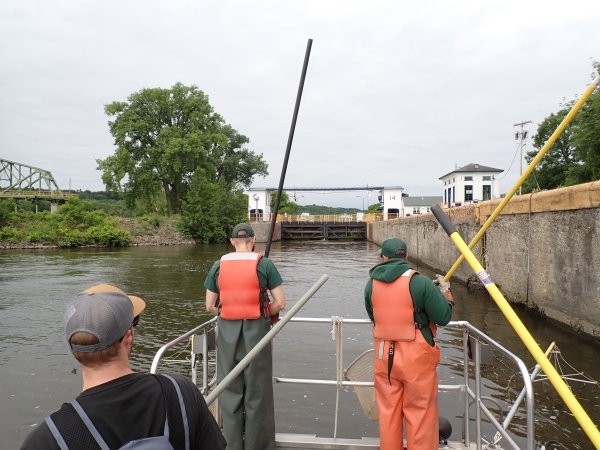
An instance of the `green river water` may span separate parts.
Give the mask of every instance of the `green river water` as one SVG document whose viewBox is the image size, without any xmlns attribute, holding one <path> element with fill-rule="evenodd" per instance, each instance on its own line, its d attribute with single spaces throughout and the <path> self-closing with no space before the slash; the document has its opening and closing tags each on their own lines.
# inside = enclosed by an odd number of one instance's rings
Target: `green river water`
<svg viewBox="0 0 600 450">
<path fill-rule="evenodd" d="M 109 282 L 145 299 L 149 305 L 136 332 L 133 364 L 137 370 L 147 371 L 155 353 L 161 345 L 206 320 L 203 281 L 212 263 L 230 249 L 224 245 L 171 247 L 142 247 L 122 249 L 99 249 L 0 251 L 0 440 L 3 448 L 17 448 L 30 430 L 63 402 L 71 400 L 82 387 L 78 367 L 63 343 L 62 318 L 66 305 L 76 293 L 94 284 Z M 363 289 L 370 267 L 378 262 L 377 246 L 370 242 L 275 242 L 270 254 L 283 277 L 286 295 L 290 305 L 302 296 L 323 273 L 331 278 L 298 315 L 305 317 L 367 318 L 363 304 Z M 335 345 L 330 336 L 331 326 L 291 323 L 276 337 L 274 345 L 274 376 L 335 379 Z M 277 431 L 332 436 L 336 388 L 303 386 L 275 385 Z M 457 301 L 453 320 L 467 320 L 522 358 L 529 368 L 535 363 L 486 292 L 468 292 L 465 287 L 455 283 L 452 288 Z M 591 449 L 591 444 L 549 382 L 534 383 L 536 395 L 536 437 L 538 441 L 557 440 L 572 449 Z M 566 362 L 593 379 L 600 380 L 599 343 L 576 335 L 551 322 L 519 309 L 518 314 L 543 348 L 555 339 Z M 483 390 L 507 410 L 521 387 L 511 367 L 501 360 L 484 370 Z M 340 403 L 344 414 L 338 429 L 338 437 L 377 436 L 377 424 L 365 418 L 351 390 L 344 390 Z M 459 333 L 441 329 L 442 362 L 439 371 L 441 384 L 458 383 L 462 374 L 461 343 Z M 372 346 L 369 326 L 345 326 L 343 340 L 345 366 L 363 351 Z M 595 423 L 600 423 L 600 389 L 598 385 L 570 381 L 573 391 Z M 440 395 L 440 413 L 450 420 L 456 431 L 460 428 L 462 401 L 459 394 Z M 522 409 L 515 419 L 515 433 L 521 441 L 525 433 Z M 434 276 L 429 269 L 418 267 L 423 274 Z M 570 373 L 574 370 L 563 364 L 562 373 Z"/>
</svg>

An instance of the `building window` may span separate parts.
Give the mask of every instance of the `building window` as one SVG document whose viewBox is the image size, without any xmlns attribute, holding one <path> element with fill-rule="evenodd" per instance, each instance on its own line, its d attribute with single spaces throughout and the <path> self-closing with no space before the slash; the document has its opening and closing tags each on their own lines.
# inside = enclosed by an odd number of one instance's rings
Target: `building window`
<svg viewBox="0 0 600 450">
<path fill-rule="evenodd" d="M 473 181 L 473 176 L 465 176 L 464 179 L 466 181 Z"/>
<path fill-rule="evenodd" d="M 455 202 L 456 201 L 455 194 L 455 188 L 453 185 L 452 190 L 452 202 Z"/>
<path fill-rule="evenodd" d="M 465 202 L 474 200 L 473 199 L 473 186 L 471 185 L 465 185 L 464 198 Z"/>
<path fill-rule="evenodd" d="M 430 210 L 430 207 L 427 207 L 426 209 L 426 213 L 427 211 L 429 214 Z"/>
<path fill-rule="evenodd" d="M 388 211 L 388 219 L 394 219 L 400 217 L 400 210 L 397 208 L 388 208 L 387 213 Z"/>
<path fill-rule="evenodd" d="M 420 208 L 418 207 L 413 207 L 413 214 L 418 215 L 416 214 L 420 214 Z"/>
<path fill-rule="evenodd" d="M 491 200 L 491 185 L 483 185 L 483 200 Z"/>
<path fill-rule="evenodd" d="M 491 181 L 491 176 L 483 176 L 482 179 L 484 181 Z"/>
</svg>

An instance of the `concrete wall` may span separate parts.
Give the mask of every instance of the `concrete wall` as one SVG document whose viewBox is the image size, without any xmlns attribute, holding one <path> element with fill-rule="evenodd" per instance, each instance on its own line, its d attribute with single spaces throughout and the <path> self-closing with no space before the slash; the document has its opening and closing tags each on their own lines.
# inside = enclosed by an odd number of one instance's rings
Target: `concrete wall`
<svg viewBox="0 0 600 450">
<path fill-rule="evenodd" d="M 473 251 L 508 301 L 521 303 L 573 328 L 600 338 L 600 181 L 571 187 L 514 197 L 497 217 Z M 419 216 L 369 224 L 369 240 L 379 244 L 388 237 L 396 236 L 405 240 L 409 248 L 409 257 L 415 258 L 445 274 L 461 255 L 431 213 Z M 501 201 L 501 199 L 445 210 L 466 242 L 470 242 Z M 475 281 L 473 270 L 464 262 L 453 276 L 464 282 Z"/>
<path fill-rule="evenodd" d="M 271 224 L 271 222 L 250 222 L 255 234 L 257 242 L 262 243 L 266 243 L 268 240 Z M 274 231 L 273 242 L 281 240 L 281 230 L 280 223 L 276 222 Z"/>
</svg>

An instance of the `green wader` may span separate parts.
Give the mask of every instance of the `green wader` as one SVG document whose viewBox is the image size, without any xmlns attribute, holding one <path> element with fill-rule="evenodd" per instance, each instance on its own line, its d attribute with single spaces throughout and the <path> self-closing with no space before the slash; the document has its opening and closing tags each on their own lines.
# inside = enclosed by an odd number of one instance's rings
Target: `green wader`
<svg viewBox="0 0 600 450">
<path fill-rule="evenodd" d="M 227 450 L 271 450 L 275 448 L 275 431 L 272 374 L 272 351 L 270 343 L 229 386 L 219 397 L 219 405 L 222 415 L 223 430 L 227 443 Z M 217 377 L 219 382 L 246 356 L 267 333 L 271 327 L 264 317 L 253 320 L 228 320 L 218 319 L 217 352 Z"/>
</svg>

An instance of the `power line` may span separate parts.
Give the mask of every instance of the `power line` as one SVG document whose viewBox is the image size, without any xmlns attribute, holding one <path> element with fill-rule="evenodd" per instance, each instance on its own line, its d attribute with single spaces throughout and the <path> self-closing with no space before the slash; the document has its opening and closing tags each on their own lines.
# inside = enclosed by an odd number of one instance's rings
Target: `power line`
<svg viewBox="0 0 600 450">
<path fill-rule="evenodd" d="M 506 174 L 498 178 L 498 180 L 501 180 L 506 177 L 511 169 L 516 157 L 517 153 L 519 152 L 520 146 L 521 145 L 517 144 L 512 160 L 507 170 L 503 172 Z"/>
<path fill-rule="evenodd" d="M 520 130 L 517 131 L 515 135 L 515 139 L 519 141 L 520 156 L 519 179 L 522 175 L 522 167 L 523 157 L 522 153 L 524 140 L 527 136 L 527 131 L 523 129 L 525 124 L 533 123 L 530 121 L 525 121 L 518 123 L 514 124 L 515 127 L 520 127 Z M 519 186 L 519 196 L 522 192 L 522 186 Z"/>
</svg>

